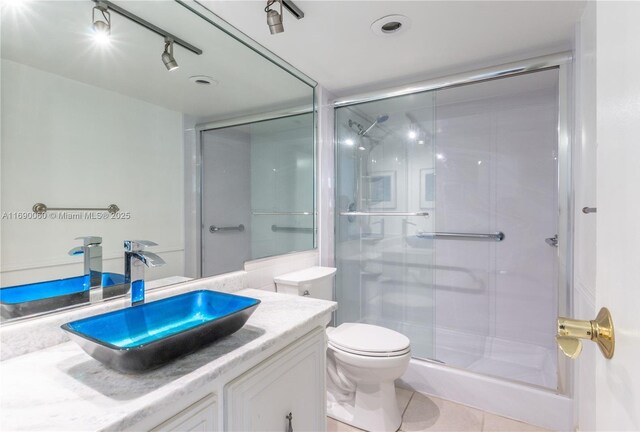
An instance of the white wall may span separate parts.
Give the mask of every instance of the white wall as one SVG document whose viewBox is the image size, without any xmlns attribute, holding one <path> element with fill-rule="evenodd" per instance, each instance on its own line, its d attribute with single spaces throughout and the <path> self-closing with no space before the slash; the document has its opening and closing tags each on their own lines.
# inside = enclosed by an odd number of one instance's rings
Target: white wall
<svg viewBox="0 0 640 432">
<path fill-rule="evenodd" d="M 640 55 L 640 2 L 603 2 L 597 4 L 596 24 L 597 28 L 596 42 L 597 160 L 597 194 L 598 201 L 596 299 L 595 303 L 598 308 L 605 306 L 611 311 L 615 329 L 615 354 L 609 361 L 597 353 L 595 370 L 596 388 L 591 397 L 595 397 L 596 430 L 640 431 L 640 371 L 638 367 L 640 356 L 640 229 L 637 224 L 640 213 L 639 187 L 640 183 Z"/>
<path fill-rule="evenodd" d="M 122 273 L 123 239 L 148 239 L 160 244 L 154 250 L 166 260 L 166 266 L 146 271 L 148 280 L 184 273 L 183 131 L 182 114 L 116 93 L 68 79 L 27 66 L 2 59 L 2 186 L 1 195 L 3 212 L 30 212 L 34 203 L 42 202 L 51 207 L 100 207 L 115 203 L 132 217 L 128 220 L 42 220 L 34 221 L 2 219 L 2 287 L 82 274 L 82 257 L 69 257 L 67 251 L 80 243 L 74 237 L 95 235 L 103 237 L 104 270 Z"/>
<path fill-rule="evenodd" d="M 335 266 L 335 260 L 335 149 L 334 108 L 332 103 L 334 96 L 323 87 L 317 86 L 316 91 L 317 121 L 317 164 L 318 170 L 316 188 L 316 202 L 318 227 L 316 244 L 319 250 L 321 264 L 325 266 Z"/>
<path fill-rule="evenodd" d="M 574 207 L 574 276 L 573 317 L 580 319 L 593 319 L 596 314 L 595 301 L 596 285 L 596 229 L 597 213 L 585 214 L 580 210 L 584 207 L 597 207 L 596 184 L 596 14 L 597 6 L 596 2 L 587 2 L 583 15 L 576 29 L 574 64 L 574 90 L 575 122 L 573 152 L 573 170 L 575 190 Z M 595 381 L 593 374 L 597 352 L 596 344 L 584 343 L 581 356 L 575 361 L 573 378 L 577 420 L 577 429 L 582 430 L 596 430 Z"/>
</svg>

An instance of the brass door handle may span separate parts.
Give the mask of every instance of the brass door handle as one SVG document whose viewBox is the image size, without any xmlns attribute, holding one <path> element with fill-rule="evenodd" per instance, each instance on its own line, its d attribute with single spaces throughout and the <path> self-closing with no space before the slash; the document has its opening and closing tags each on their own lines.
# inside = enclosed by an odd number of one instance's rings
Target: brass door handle
<svg viewBox="0 0 640 432">
<path fill-rule="evenodd" d="M 558 317 L 558 327 L 556 339 L 559 346 L 564 354 L 573 359 L 577 358 L 581 352 L 582 348 L 581 338 L 596 342 L 605 358 L 610 359 L 613 357 L 615 345 L 615 337 L 613 323 L 609 310 L 603 307 L 599 312 L 595 320 L 578 320 L 562 317 Z"/>
</svg>

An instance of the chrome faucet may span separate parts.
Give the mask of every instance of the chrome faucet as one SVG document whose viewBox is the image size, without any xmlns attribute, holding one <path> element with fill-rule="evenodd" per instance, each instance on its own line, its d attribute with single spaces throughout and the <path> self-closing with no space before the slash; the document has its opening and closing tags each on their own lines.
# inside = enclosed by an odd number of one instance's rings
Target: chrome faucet
<svg viewBox="0 0 640 432">
<path fill-rule="evenodd" d="M 102 238 L 94 236 L 88 236 L 84 237 L 77 237 L 76 240 L 83 240 L 83 246 L 79 246 L 72 249 L 68 252 L 70 256 L 84 255 L 84 286 L 89 289 L 90 302 L 94 302 L 101 301 L 103 297 L 102 282 Z"/>
<path fill-rule="evenodd" d="M 144 303 L 145 295 L 144 266 L 151 267 L 158 267 L 167 263 L 156 254 L 145 250 L 148 246 L 158 246 L 155 242 L 144 240 L 124 240 L 125 258 L 125 284 L 130 295 L 131 306 L 133 306 Z"/>
</svg>

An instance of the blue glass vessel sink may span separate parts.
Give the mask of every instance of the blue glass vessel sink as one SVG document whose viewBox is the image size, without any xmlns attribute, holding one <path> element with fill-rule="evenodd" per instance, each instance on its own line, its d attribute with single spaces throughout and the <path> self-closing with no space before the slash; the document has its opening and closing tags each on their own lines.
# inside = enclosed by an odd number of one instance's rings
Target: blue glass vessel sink
<svg viewBox="0 0 640 432">
<path fill-rule="evenodd" d="M 114 369 L 127 373 L 145 371 L 159 367 L 176 358 L 195 351 L 240 329 L 259 305 L 260 300 L 241 296 L 205 290 L 188 293 L 71 322 L 61 326 L 82 349 L 95 359 Z"/>
<path fill-rule="evenodd" d="M 83 275 L 75 277 L 0 288 L 0 313 L 3 318 L 12 318 L 34 314 L 52 310 L 67 306 L 89 302 L 89 291 Z M 106 288 L 112 287 L 116 291 L 125 291 L 114 287 L 124 285 L 124 275 L 112 273 L 102 273 L 102 285 Z"/>
</svg>

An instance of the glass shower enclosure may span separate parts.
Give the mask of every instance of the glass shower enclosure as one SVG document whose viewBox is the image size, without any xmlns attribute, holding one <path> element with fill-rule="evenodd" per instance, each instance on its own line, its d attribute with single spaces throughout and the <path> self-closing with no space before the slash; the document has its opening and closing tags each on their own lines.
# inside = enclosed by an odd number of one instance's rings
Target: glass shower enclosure
<svg viewBox="0 0 640 432">
<path fill-rule="evenodd" d="M 336 296 L 340 306 L 336 316 L 337 323 L 361 322 L 384 326 L 405 334 L 411 339 L 413 358 L 435 361 L 470 371 L 554 389 L 558 386 L 555 325 L 558 309 L 558 70 L 553 69 L 336 108 L 337 183 L 336 188 Z"/>
</svg>

